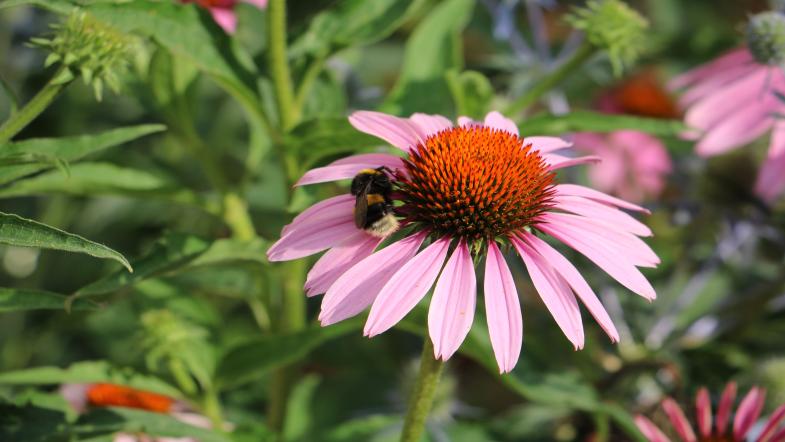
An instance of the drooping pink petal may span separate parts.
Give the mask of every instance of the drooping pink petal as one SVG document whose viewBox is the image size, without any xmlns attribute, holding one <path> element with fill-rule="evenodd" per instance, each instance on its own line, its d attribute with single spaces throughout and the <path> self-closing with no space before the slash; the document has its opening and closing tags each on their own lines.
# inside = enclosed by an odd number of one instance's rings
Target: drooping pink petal
<svg viewBox="0 0 785 442">
<path fill-rule="evenodd" d="M 216 23 L 228 33 L 232 34 L 236 31 L 237 23 L 237 18 L 235 13 L 232 8 L 213 7 L 208 9 Z"/>
<path fill-rule="evenodd" d="M 321 206 L 319 211 L 313 210 L 318 216 L 300 218 L 287 227 L 282 237 L 268 249 L 267 256 L 270 261 L 282 261 L 300 258 L 314 254 L 340 243 L 358 231 L 354 223 L 352 209 L 347 210 L 328 212 L 323 210 L 325 206 Z"/>
<path fill-rule="evenodd" d="M 636 415 L 634 419 L 635 424 L 644 436 L 651 442 L 671 442 L 669 438 L 653 423 L 647 418 L 641 415 Z"/>
<path fill-rule="evenodd" d="M 569 287 L 565 282 L 539 254 L 523 241 L 514 236 L 509 238 L 523 260 L 533 283 L 542 300 L 565 335 L 572 343 L 576 350 L 582 348 L 584 344 L 584 335 L 580 312 L 576 299 Z"/>
<path fill-rule="evenodd" d="M 464 240 L 460 240 L 452 255 L 448 260 L 436 284 L 428 313 L 428 324 L 429 334 L 434 346 L 434 357 L 438 359 L 447 360 L 455 353 L 469 332 L 473 321 L 477 296 L 475 271 L 469 248 Z"/>
<path fill-rule="evenodd" d="M 403 163 L 401 158 L 394 155 L 379 153 L 373 154 L 362 154 L 350 156 L 333 162 L 326 166 L 312 169 L 306 172 L 298 181 L 294 186 L 298 186 L 353 178 L 360 171 L 364 169 L 375 169 L 382 166 L 387 167 L 392 170 L 403 169 Z"/>
<path fill-rule="evenodd" d="M 415 113 L 409 118 L 413 123 L 419 126 L 426 136 L 432 136 L 443 130 L 448 129 L 453 127 L 452 122 L 448 119 L 440 115 L 432 115 L 420 113 Z"/>
<path fill-rule="evenodd" d="M 772 204 L 777 198 L 785 192 L 785 155 L 785 123 L 779 122 L 776 125 L 771 137 L 768 155 L 762 164 L 755 185 L 755 193 L 765 201 Z"/>
<path fill-rule="evenodd" d="M 674 429 L 684 442 L 696 442 L 697 440 L 693 430 L 690 424 L 686 418 L 681 408 L 673 399 L 669 397 L 662 401 L 662 407 L 672 424 Z"/>
<path fill-rule="evenodd" d="M 570 147 L 574 144 L 558 137 L 540 136 L 524 136 L 524 145 L 532 144 L 532 149 L 544 154 Z"/>
<path fill-rule="evenodd" d="M 696 414 L 698 430 L 703 438 L 707 438 L 711 435 L 712 429 L 712 410 L 710 398 L 708 390 L 705 388 L 701 388 L 698 392 L 696 398 Z"/>
<path fill-rule="evenodd" d="M 679 89 L 712 76 L 717 72 L 724 71 L 735 66 L 751 63 L 754 61 L 752 56 L 746 48 L 737 48 L 726 53 L 711 62 L 702 65 L 672 79 L 668 84 L 668 88 L 672 90 Z"/>
<path fill-rule="evenodd" d="M 755 140 L 771 128 L 774 123 L 773 113 L 775 104 L 765 103 L 758 107 L 750 108 L 748 112 L 743 113 L 734 118 L 725 120 L 711 128 L 696 145 L 696 152 L 700 155 L 709 156 L 720 154 L 741 146 Z"/>
<path fill-rule="evenodd" d="M 729 382 L 726 386 L 722 394 L 718 407 L 717 415 L 715 423 L 717 433 L 720 437 L 725 434 L 732 410 L 733 404 L 736 396 L 737 388 L 735 382 Z"/>
<path fill-rule="evenodd" d="M 652 300 L 656 298 L 656 293 L 651 285 L 635 266 L 617 254 L 613 254 L 602 248 L 596 248 L 593 243 L 588 242 L 579 235 L 575 234 L 571 229 L 549 223 L 539 223 L 536 227 L 568 245 L 588 258 L 624 286 L 647 299 Z"/>
<path fill-rule="evenodd" d="M 720 121 L 736 114 L 740 114 L 750 107 L 759 105 L 763 97 L 762 93 L 766 87 L 767 73 L 764 68 L 754 73 L 740 79 L 722 90 L 703 99 L 692 105 L 686 113 L 684 119 L 686 124 L 691 127 L 703 130 L 708 130 Z"/>
<path fill-rule="evenodd" d="M 510 372 L 516 365 L 520 355 L 523 335 L 521 310 L 517 292 L 511 272 L 495 241 L 489 241 L 484 278 L 484 294 L 488 326 L 490 338 L 495 357 L 501 373 Z"/>
<path fill-rule="evenodd" d="M 352 125 L 360 131 L 377 137 L 386 141 L 392 145 L 408 152 L 415 146 L 426 138 L 418 126 L 415 125 L 408 120 L 378 112 L 368 111 L 358 111 L 349 116 L 349 120 Z"/>
<path fill-rule="evenodd" d="M 682 96 L 678 100 L 680 107 L 685 108 L 706 98 L 722 92 L 725 88 L 729 87 L 761 69 L 761 66 L 756 63 L 735 66 L 724 71 L 715 73 L 712 77 L 706 79 L 688 88 Z"/>
<path fill-rule="evenodd" d="M 752 426 L 757 420 L 763 408 L 765 399 L 765 391 L 757 387 L 753 387 L 742 400 L 736 412 L 733 423 L 733 435 L 737 440 L 741 440 L 745 437 Z"/>
<path fill-rule="evenodd" d="M 486 115 L 484 123 L 487 126 L 508 132 L 518 136 L 519 133 L 518 129 L 513 121 L 505 117 L 500 113 L 496 111 L 492 111 Z"/>
<path fill-rule="evenodd" d="M 772 413 L 767 422 L 766 425 L 757 438 L 757 442 L 770 442 L 775 434 L 778 428 L 780 423 L 785 419 L 785 405 L 781 405 Z"/>
<path fill-rule="evenodd" d="M 610 338 L 612 342 L 618 342 L 620 338 L 617 330 L 612 320 L 602 304 L 588 284 L 575 267 L 562 255 L 544 241 L 532 234 L 524 231 L 521 235 L 522 239 L 528 244 L 547 261 L 558 274 L 565 280 Z"/>
<path fill-rule="evenodd" d="M 358 231 L 339 244 L 327 251 L 315 264 L 308 273 L 305 285 L 306 296 L 312 296 L 326 292 L 333 283 L 343 274 L 357 263 L 370 255 L 383 239 L 371 235 L 362 230 Z"/>
<path fill-rule="evenodd" d="M 323 326 L 330 325 L 358 314 L 370 305 L 376 298 L 379 292 L 389 280 L 404 264 L 412 259 L 426 237 L 426 233 L 418 233 L 396 242 L 370 255 L 353 266 L 339 277 L 330 287 L 323 298 L 319 320 Z"/>
<path fill-rule="evenodd" d="M 570 212 L 590 218 L 606 222 L 613 227 L 618 228 L 638 236 L 651 236 L 652 232 L 649 227 L 639 221 L 628 214 L 604 204 L 586 198 L 571 196 L 555 196 L 554 201 L 558 209 Z"/>
<path fill-rule="evenodd" d="M 438 240 L 427 247 L 403 265 L 398 270 L 383 287 L 373 304 L 364 329 L 364 334 L 369 337 L 375 336 L 389 329 L 401 320 L 425 295 L 430 289 L 439 274 L 449 248 L 450 239 L 445 237 Z"/>
<path fill-rule="evenodd" d="M 584 186 L 569 184 L 560 184 L 554 187 L 556 195 L 561 195 L 578 196 L 590 199 L 606 204 L 625 209 L 650 214 L 650 211 L 642 207 Z"/>
<path fill-rule="evenodd" d="M 311 206 L 295 217 L 290 224 L 286 225 L 282 230 L 281 235 L 284 236 L 291 232 L 294 228 L 301 228 L 312 225 L 321 224 L 327 221 L 328 223 L 335 218 L 344 219 L 349 215 L 346 214 L 353 214 L 353 210 L 355 203 L 355 197 L 349 194 L 345 194 L 323 200 Z"/>
<path fill-rule="evenodd" d="M 594 155 L 571 158 L 553 154 L 546 154 L 542 157 L 550 166 L 550 170 L 557 170 L 562 168 L 571 167 L 576 165 L 597 163 L 603 160 L 601 157 Z"/>
</svg>

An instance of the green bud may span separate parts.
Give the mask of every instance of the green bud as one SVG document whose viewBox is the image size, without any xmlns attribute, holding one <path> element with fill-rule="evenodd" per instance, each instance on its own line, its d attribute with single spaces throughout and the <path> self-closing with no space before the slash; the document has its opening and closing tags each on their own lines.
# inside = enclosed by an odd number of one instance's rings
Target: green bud
<svg viewBox="0 0 785 442">
<path fill-rule="evenodd" d="M 46 67 L 59 63 L 68 71 L 73 73 L 72 77 L 81 76 L 86 84 L 92 85 L 96 93 L 96 99 L 101 100 L 101 91 L 104 84 L 116 92 L 120 88 L 119 76 L 126 69 L 131 50 L 132 38 L 99 21 L 85 12 L 76 10 L 63 23 L 52 25 L 53 35 L 49 38 L 32 38 L 30 44 L 44 48 L 51 52 L 44 63 Z"/>
<path fill-rule="evenodd" d="M 778 12 L 765 12 L 753 16 L 748 23 L 746 32 L 747 46 L 754 57 L 759 63 L 768 65 L 777 66 L 785 64 L 785 14 Z"/>
<path fill-rule="evenodd" d="M 620 0 L 589 0 L 585 7 L 575 8 L 567 18 L 568 22 L 577 29 L 584 31 L 588 42 L 595 47 L 607 51 L 615 75 L 620 75 L 624 68 L 634 64 L 646 46 L 646 32 L 649 26 L 648 21 L 636 11 Z"/>
</svg>

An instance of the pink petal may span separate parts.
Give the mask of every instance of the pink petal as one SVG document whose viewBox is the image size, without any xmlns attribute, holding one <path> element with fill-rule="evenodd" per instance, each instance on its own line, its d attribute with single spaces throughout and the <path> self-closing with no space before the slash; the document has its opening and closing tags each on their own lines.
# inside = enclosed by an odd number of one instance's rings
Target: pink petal
<svg viewBox="0 0 785 442">
<path fill-rule="evenodd" d="M 652 300 L 656 298 L 656 293 L 644 276 L 629 262 L 618 255 L 608 251 L 604 248 L 595 247 L 594 242 L 587 241 L 571 229 L 554 224 L 543 223 L 536 226 L 536 227 L 568 245 L 588 258 L 624 286 L 647 299 Z"/>
<path fill-rule="evenodd" d="M 505 117 L 500 113 L 496 111 L 492 111 L 486 115 L 484 125 L 514 134 L 514 135 L 518 135 L 519 131 L 517 127 L 513 121 Z"/>
<path fill-rule="evenodd" d="M 785 154 L 785 124 L 779 122 L 775 127 L 771 138 L 768 156 L 763 162 L 756 181 L 755 188 L 755 193 L 765 201 L 772 204 L 785 190 Z"/>
<path fill-rule="evenodd" d="M 299 179 L 295 186 L 300 186 L 305 185 L 353 178 L 358 172 L 364 169 L 373 169 L 384 166 L 392 170 L 403 169 L 403 163 L 401 158 L 393 155 L 387 154 L 377 153 L 375 154 L 362 154 L 350 156 L 333 162 L 326 166 L 309 170 Z"/>
<path fill-rule="evenodd" d="M 779 425 L 785 418 L 785 405 L 780 405 L 771 415 L 768 420 L 766 425 L 758 437 L 757 442 L 769 442 L 773 437 Z"/>
<path fill-rule="evenodd" d="M 408 120 L 378 112 L 366 111 L 358 111 L 349 116 L 349 121 L 354 127 L 362 132 L 375 136 L 386 141 L 392 145 L 408 152 L 427 138 L 422 132 L 419 127 L 415 125 Z"/>
<path fill-rule="evenodd" d="M 430 289 L 437 277 L 445 260 L 450 242 L 449 238 L 440 238 L 407 262 L 399 269 L 383 287 L 373 304 L 363 333 L 369 337 L 375 336 L 389 329 L 402 319 L 425 295 Z"/>
<path fill-rule="evenodd" d="M 495 241 L 489 241 L 484 278 L 484 295 L 489 333 L 496 360 L 501 373 L 510 372 L 516 365 L 520 355 L 523 335 L 522 324 L 522 315 L 517 292 L 512 275 Z"/>
<path fill-rule="evenodd" d="M 459 126 L 466 126 L 479 125 L 482 124 L 478 122 L 469 117 L 465 116 L 459 116 L 457 120 Z"/>
<path fill-rule="evenodd" d="M 524 138 L 524 145 L 531 144 L 533 149 L 543 154 L 570 147 L 574 144 L 572 143 L 557 137 L 541 136 L 528 136 Z"/>
<path fill-rule="evenodd" d="M 733 434 L 736 439 L 740 440 L 744 438 L 749 430 L 759 417 L 764 405 L 765 396 L 765 392 L 754 386 L 742 400 L 736 412 L 733 423 Z"/>
<path fill-rule="evenodd" d="M 721 122 L 710 129 L 696 145 L 696 153 L 703 156 L 717 155 L 742 146 L 758 138 L 771 128 L 774 123 L 773 113 L 775 104 L 765 103 L 758 107 L 751 108 L 735 117 Z"/>
<path fill-rule="evenodd" d="M 580 197 L 564 196 L 557 196 L 553 199 L 558 209 L 567 211 L 600 221 L 604 221 L 615 227 L 639 236 L 651 236 L 652 232 L 646 225 L 626 213 L 601 203 L 588 199 Z"/>
<path fill-rule="evenodd" d="M 684 442 L 696 442 L 697 440 L 692 428 L 685 416 L 680 406 L 671 398 L 666 398 L 662 403 L 663 409 L 669 418 L 675 430 Z"/>
<path fill-rule="evenodd" d="M 687 86 L 692 83 L 703 80 L 714 75 L 718 72 L 721 72 L 738 65 L 753 62 L 752 56 L 746 48 L 739 48 L 730 51 L 710 62 L 693 69 L 671 80 L 667 86 L 671 89 L 679 89 Z"/>
<path fill-rule="evenodd" d="M 470 330 L 473 321 L 477 296 L 475 271 L 469 248 L 464 240 L 460 240 L 452 255 L 447 262 L 435 287 L 428 314 L 428 327 L 430 336 L 434 346 L 434 357 L 438 359 L 447 360 L 456 352 Z"/>
<path fill-rule="evenodd" d="M 267 6 L 268 0 L 241 0 L 246 3 L 251 4 L 259 8 L 260 9 L 265 9 Z"/>
<path fill-rule="evenodd" d="M 440 115 L 431 115 L 420 113 L 415 113 L 410 117 L 410 121 L 419 126 L 426 136 L 430 137 L 442 131 L 453 127 L 452 122 L 448 119 Z"/>
<path fill-rule="evenodd" d="M 320 258 L 308 273 L 305 287 L 306 295 L 312 296 L 326 292 L 329 288 L 340 276 L 357 263 L 373 253 L 374 249 L 381 243 L 382 239 L 368 234 L 362 230 L 358 231 L 336 246 L 332 248 Z"/>
<path fill-rule="evenodd" d="M 634 419 L 636 425 L 643 435 L 651 442 L 670 442 L 670 439 L 662 433 L 662 431 L 646 417 L 640 415 L 636 415 Z"/>
<path fill-rule="evenodd" d="M 286 227 L 284 235 L 268 249 L 267 256 L 270 261 L 282 261 L 300 258 L 314 254 L 340 243 L 358 231 L 354 223 L 353 214 L 351 210 L 331 213 L 320 212 L 318 216 L 302 218 Z"/>
<path fill-rule="evenodd" d="M 762 68 L 758 63 L 750 63 L 732 67 L 724 71 L 715 73 L 714 75 L 690 87 L 678 100 L 679 104 L 683 109 L 702 100 L 722 92 L 725 88 L 729 87 L 749 76 Z"/>
<path fill-rule="evenodd" d="M 358 314 L 371 304 L 375 300 L 378 293 L 395 273 L 414 256 L 425 238 L 426 234 L 421 233 L 407 237 L 380 250 L 360 261 L 340 276 L 330 287 L 323 298 L 319 320 L 323 326 L 330 325 Z"/>
<path fill-rule="evenodd" d="M 573 344 L 576 350 L 582 348 L 584 344 L 584 336 L 580 313 L 575 297 L 570 289 L 561 277 L 557 275 L 545 259 L 527 244 L 516 237 L 509 237 L 510 240 L 523 260 L 534 285 L 542 300 L 565 335 Z"/>
<path fill-rule="evenodd" d="M 737 388 L 735 382 L 729 382 L 726 386 L 722 394 L 718 408 L 717 415 L 715 423 L 718 435 L 720 436 L 724 435 L 728 424 L 731 413 L 734 400 L 735 400 Z"/>
<path fill-rule="evenodd" d="M 684 118 L 686 124 L 691 127 L 704 130 L 709 129 L 720 121 L 741 113 L 750 106 L 759 106 L 765 90 L 768 76 L 766 69 L 759 69 L 758 71 L 745 77 L 701 100 L 690 107 Z"/>
<path fill-rule="evenodd" d="M 553 154 L 547 154 L 542 157 L 550 166 L 551 171 L 563 168 L 570 167 L 577 165 L 596 163 L 602 161 L 602 158 L 593 155 L 580 157 L 571 158 Z"/>
<path fill-rule="evenodd" d="M 216 23 L 228 33 L 232 34 L 236 31 L 237 23 L 237 17 L 232 8 L 224 8 L 214 7 L 209 9 L 211 14 Z"/>
<path fill-rule="evenodd" d="M 335 218 L 345 219 L 350 212 L 353 218 L 353 211 L 355 203 L 355 197 L 351 195 L 347 194 L 329 198 L 311 206 L 295 217 L 290 224 L 286 225 L 282 230 L 281 235 L 285 236 L 294 229 L 324 223 L 325 221 L 329 222 Z"/>
<path fill-rule="evenodd" d="M 572 263 L 544 241 L 532 234 L 524 231 L 521 236 L 526 243 L 530 245 L 533 250 L 540 254 L 569 285 L 610 338 L 612 342 L 618 342 L 620 338 L 617 330 L 613 322 L 604 307 L 586 281 Z"/>
<path fill-rule="evenodd" d="M 773 436 L 771 437 L 769 442 L 785 442 L 785 428 L 784 428 L 779 431 Z"/>
<path fill-rule="evenodd" d="M 711 435 L 712 427 L 712 410 L 711 403 L 708 391 L 706 388 L 701 388 L 698 392 L 696 398 L 696 410 L 697 424 L 699 432 L 703 438 L 707 438 Z"/>
<path fill-rule="evenodd" d="M 635 266 L 656 267 L 660 262 L 659 258 L 647 244 L 638 237 L 604 222 L 581 216 L 563 213 L 547 212 L 541 215 L 538 219 L 567 228 L 584 238 L 588 242 L 611 253 L 620 253 L 627 256 Z"/>
<path fill-rule="evenodd" d="M 651 212 L 642 207 L 614 197 L 587 187 L 573 184 L 560 184 L 555 187 L 556 194 L 559 195 L 578 196 L 586 198 L 610 205 L 629 210 L 642 212 L 648 214 Z"/>
</svg>

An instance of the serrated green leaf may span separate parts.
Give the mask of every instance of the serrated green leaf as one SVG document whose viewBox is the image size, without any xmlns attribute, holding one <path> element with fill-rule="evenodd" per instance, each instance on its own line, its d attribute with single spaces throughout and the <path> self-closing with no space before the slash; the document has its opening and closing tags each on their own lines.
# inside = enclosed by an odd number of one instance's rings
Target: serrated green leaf
<svg viewBox="0 0 785 442">
<path fill-rule="evenodd" d="M 34 177 L 12 183 L 0 190 L 0 198 L 48 194 L 96 195 L 101 194 L 133 194 L 174 191 L 173 184 L 169 181 L 151 173 L 141 170 L 123 167 L 108 163 L 79 163 L 70 167 L 69 176 L 64 176 L 61 172 L 56 170 L 43 173 Z"/>
<path fill-rule="evenodd" d="M 10 288 L 0 288 L 0 312 L 22 311 L 35 310 L 65 310 L 67 296 L 56 293 L 38 290 L 34 290 Z M 92 310 L 97 309 L 97 305 L 88 301 L 79 300 L 71 306 L 71 310 Z"/>
<path fill-rule="evenodd" d="M 175 438 L 192 438 L 201 442 L 229 442 L 230 440 L 227 436 L 211 430 L 190 425 L 179 420 L 175 416 L 128 408 L 112 407 L 96 409 L 80 417 L 73 425 L 73 431 L 80 435 L 80 440 L 85 440 L 89 437 L 93 437 L 103 434 L 112 434 L 120 432 L 135 434 L 144 434 L 149 436 Z"/>
<path fill-rule="evenodd" d="M 518 123 L 519 131 L 523 136 L 542 135 L 560 135 L 571 132 L 610 132 L 618 130 L 635 130 L 656 135 L 673 136 L 683 132 L 687 129 L 681 121 L 649 118 L 626 115 L 616 115 L 585 111 L 578 111 L 563 115 L 536 115 Z"/>
<path fill-rule="evenodd" d="M 463 64 L 460 34 L 468 23 L 475 5 L 474 0 L 448 0 L 438 4 L 418 26 L 407 41 L 402 69 L 396 84 L 381 109 L 386 112 L 398 115 L 409 115 L 415 112 L 451 114 L 452 110 L 449 105 L 451 98 L 445 77 L 448 71 L 455 69 L 461 70 Z"/>
<path fill-rule="evenodd" d="M 64 161 L 71 162 L 78 160 L 90 154 L 98 152 L 107 148 L 125 143 L 147 135 L 165 130 L 165 126 L 156 124 L 149 124 L 115 129 L 97 134 L 57 138 L 40 138 L 0 144 L 0 185 L 18 178 L 45 170 L 52 166 L 43 164 L 3 166 L 5 160 L 25 154 L 34 155 L 42 155 L 46 157 L 57 158 Z"/>
<path fill-rule="evenodd" d="M 287 334 L 270 335 L 248 341 L 229 350 L 219 363 L 216 375 L 216 384 L 222 387 L 235 386 L 255 380 L 269 370 L 295 362 L 303 358 L 312 350 L 330 340 L 361 328 L 362 322 L 357 317 L 328 327 L 322 327 L 314 326 L 303 331 Z"/>
<path fill-rule="evenodd" d="M 132 268 L 126 259 L 121 254 L 106 246 L 86 239 L 80 236 L 31 220 L 20 217 L 14 214 L 0 213 L 0 243 L 17 246 L 51 249 L 86 254 L 97 258 L 112 259 L 120 263 L 131 273 Z"/>
<path fill-rule="evenodd" d="M 182 267 L 191 262 L 203 253 L 209 248 L 210 243 L 198 237 L 181 234 L 171 234 L 159 240 L 145 256 L 134 262 L 135 273 L 131 274 L 120 272 L 111 274 L 78 290 L 74 297 L 92 296 L 110 293 L 117 291 L 149 278 L 165 274 Z"/>
<path fill-rule="evenodd" d="M 66 368 L 48 366 L 31 368 L 0 373 L 0 385 L 56 385 L 70 383 L 111 383 L 162 394 L 177 399 L 182 399 L 183 395 L 179 390 L 162 380 L 152 376 L 140 374 L 130 369 L 114 367 L 105 361 L 81 361 L 73 364 Z"/>
</svg>

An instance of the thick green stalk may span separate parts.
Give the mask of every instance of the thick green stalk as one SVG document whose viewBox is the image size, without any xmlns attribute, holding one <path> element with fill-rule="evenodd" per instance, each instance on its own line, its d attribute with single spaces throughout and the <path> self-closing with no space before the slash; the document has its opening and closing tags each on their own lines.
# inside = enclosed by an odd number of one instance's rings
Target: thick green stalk
<svg viewBox="0 0 785 442">
<path fill-rule="evenodd" d="M 275 89 L 281 127 L 284 132 L 295 125 L 298 117 L 295 105 L 294 91 L 287 56 L 286 13 L 286 0 L 270 0 L 267 7 L 268 21 L 268 40 L 269 44 L 268 61 Z"/>
<path fill-rule="evenodd" d="M 426 337 L 423 350 L 418 376 L 410 400 L 400 440 L 402 442 L 419 442 L 424 431 L 427 418 L 432 406 L 434 396 L 438 382 L 444 366 L 444 362 L 434 359 L 434 348 L 429 338 Z"/>
<path fill-rule="evenodd" d="M 224 222 L 231 228 L 233 237 L 240 240 L 247 241 L 253 240 L 257 235 L 248 209 L 247 202 L 235 192 L 226 192 L 223 198 L 223 214 Z"/>
<path fill-rule="evenodd" d="M 585 41 L 573 54 L 570 58 L 556 69 L 541 80 L 525 93 L 512 102 L 505 111 L 505 115 L 513 115 L 526 109 L 537 101 L 542 96 L 560 83 L 567 77 L 574 72 L 595 53 L 596 49 Z"/>
<path fill-rule="evenodd" d="M 216 391 L 211 388 L 211 389 L 205 392 L 203 398 L 203 412 L 210 420 L 214 429 L 220 432 L 224 432 L 224 425 L 222 408 L 219 397 Z"/>
<path fill-rule="evenodd" d="M 66 69 L 60 69 L 50 80 L 30 101 L 15 113 L 10 116 L 0 127 L 0 143 L 4 143 L 9 141 L 45 110 L 53 101 L 74 79 L 73 75 Z"/>
</svg>

